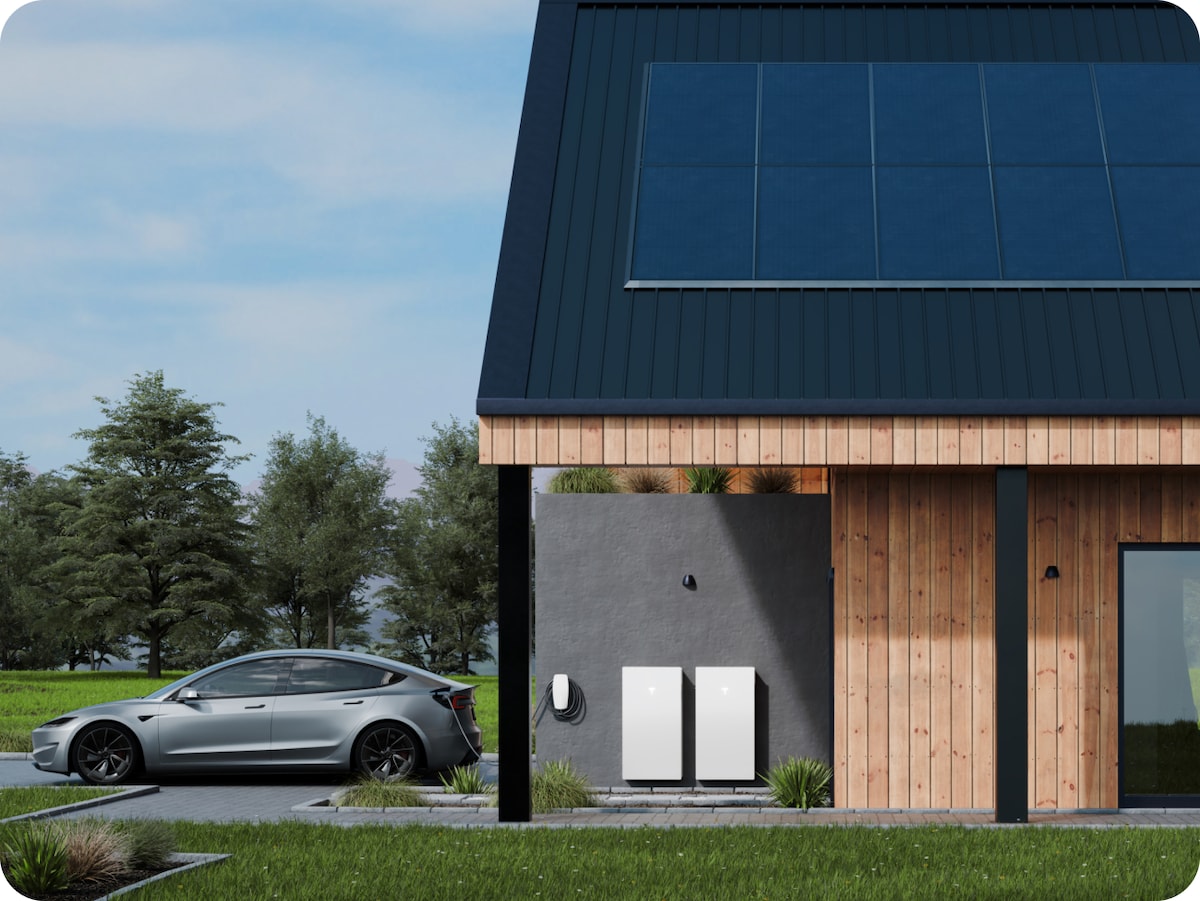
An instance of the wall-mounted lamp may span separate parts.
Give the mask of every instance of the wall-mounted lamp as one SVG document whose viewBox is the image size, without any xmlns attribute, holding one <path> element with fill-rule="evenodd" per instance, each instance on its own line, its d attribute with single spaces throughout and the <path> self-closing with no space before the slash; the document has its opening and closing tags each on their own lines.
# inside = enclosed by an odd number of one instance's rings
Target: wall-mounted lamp
<svg viewBox="0 0 1200 901">
<path fill-rule="evenodd" d="M 1046 568 L 1044 576 L 1047 579 L 1058 579 L 1060 576 L 1059 570 L 1057 566 L 1052 564 Z"/>
<path fill-rule="evenodd" d="M 690 573 L 683 576 L 682 584 L 686 589 L 694 591 L 697 587 L 696 578 Z"/>
</svg>

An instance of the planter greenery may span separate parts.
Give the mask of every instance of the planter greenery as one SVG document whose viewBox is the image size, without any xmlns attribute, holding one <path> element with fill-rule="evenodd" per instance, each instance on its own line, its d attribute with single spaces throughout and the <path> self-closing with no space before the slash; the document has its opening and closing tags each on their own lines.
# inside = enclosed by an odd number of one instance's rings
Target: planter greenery
<svg viewBox="0 0 1200 901">
<path fill-rule="evenodd" d="M 776 467 L 757 468 L 750 471 L 748 478 L 748 484 L 750 492 L 758 494 L 785 493 L 794 493 L 796 484 L 796 474 L 794 470 Z"/>
<path fill-rule="evenodd" d="M 611 469 L 590 467 L 576 467 L 562 470 L 553 476 L 547 486 L 548 493 L 557 494 L 602 494 L 619 493 L 620 487 L 615 473 Z"/>
<path fill-rule="evenodd" d="M 670 493 L 671 487 L 671 474 L 663 469 L 645 468 L 631 468 L 624 471 L 621 476 L 621 480 L 627 492 L 638 494 L 663 494 Z"/>
<path fill-rule="evenodd" d="M 785 761 L 779 762 L 762 777 L 769 787 L 772 800 L 777 804 L 784 807 L 808 809 L 816 807 L 827 807 L 830 803 L 830 792 L 833 774 L 830 766 L 823 761 L 812 758 L 800 758 L 790 757 Z"/>
<path fill-rule="evenodd" d="M 19 824 L 6 844 L 5 871 L 10 882 L 23 894 L 43 897 L 54 892 L 70 891 L 77 894 L 84 886 L 93 898 L 147 871 L 159 871 L 175 866 L 171 861 L 177 847 L 174 829 L 166 823 L 154 821 L 133 821 L 121 824 L 95 819 L 82 819 Z"/>
<path fill-rule="evenodd" d="M 67 851 L 59 839 L 44 828 L 21 831 L 5 845 L 6 855 L 5 874 L 13 886 L 24 895 L 37 895 L 66 889 L 69 884 Z"/>
<path fill-rule="evenodd" d="M 477 765 L 451 767 L 447 774 L 440 774 L 439 777 L 444 787 L 449 791 L 457 794 L 474 795 L 490 795 L 495 793 L 495 786 L 485 780 Z"/>
<path fill-rule="evenodd" d="M 406 779 L 399 779 L 392 781 L 382 781 L 366 776 L 361 776 L 350 785 L 337 799 L 337 806 L 376 808 L 427 807 L 431 804 L 417 785 Z"/>
<path fill-rule="evenodd" d="M 548 761 L 532 773 L 531 781 L 532 808 L 534 812 L 545 813 L 555 809 L 597 806 L 597 798 L 584 775 L 575 770 L 571 762 L 567 761 Z"/>
<path fill-rule="evenodd" d="M 721 494 L 728 493 L 732 484 L 733 472 L 727 467 L 700 467 L 685 469 L 685 476 L 688 482 L 689 493 L 698 494 Z"/>
</svg>

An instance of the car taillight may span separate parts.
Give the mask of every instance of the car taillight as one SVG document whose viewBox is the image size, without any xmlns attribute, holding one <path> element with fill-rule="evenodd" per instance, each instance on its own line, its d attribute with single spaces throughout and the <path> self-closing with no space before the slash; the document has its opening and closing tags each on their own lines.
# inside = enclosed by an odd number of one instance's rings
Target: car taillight
<svg viewBox="0 0 1200 901">
<path fill-rule="evenodd" d="M 456 711 L 466 710 L 475 706 L 475 700 L 473 695 L 473 691 L 469 690 L 453 694 L 435 693 L 435 698 L 444 706 Z"/>
</svg>

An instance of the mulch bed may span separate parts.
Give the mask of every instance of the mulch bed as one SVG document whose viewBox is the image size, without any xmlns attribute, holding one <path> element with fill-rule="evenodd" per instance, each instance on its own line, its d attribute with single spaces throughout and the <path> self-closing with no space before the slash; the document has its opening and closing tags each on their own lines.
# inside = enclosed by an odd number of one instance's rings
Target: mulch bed
<svg viewBox="0 0 1200 901">
<path fill-rule="evenodd" d="M 93 901 L 121 888 L 162 873 L 183 866 L 187 863 L 182 861 L 157 869 L 143 869 L 131 870 L 121 875 L 102 880 L 72 883 L 66 890 L 26 896 L 37 901 Z M 7 876 L 7 866 L 4 872 Z"/>
</svg>

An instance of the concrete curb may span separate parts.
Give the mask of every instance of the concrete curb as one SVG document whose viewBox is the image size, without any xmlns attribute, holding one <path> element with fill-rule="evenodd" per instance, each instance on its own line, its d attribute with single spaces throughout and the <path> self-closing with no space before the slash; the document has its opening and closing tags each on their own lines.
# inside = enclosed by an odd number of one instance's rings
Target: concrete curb
<svg viewBox="0 0 1200 901">
<path fill-rule="evenodd" d="M 52 817 L 67 813 L 76 812 L 142 796 L 158 793 L 160 789 L 158 785 L 123 786 L 114 794 L 23 814 L 0 820 L 0 824 L 6 824 Z"/>
<path fill-rule="evenodd" d="M 133 891 L 155 882 L 176 876 L 201 866 L 222 861 L 231 856 L 230 854 L 174 853 L 169 860 L 182 862 L 184 865 L 159 873 L 138 882 L 125 886 L 97 899 L 97 901 L 104 901 Z"/>
</svg>

